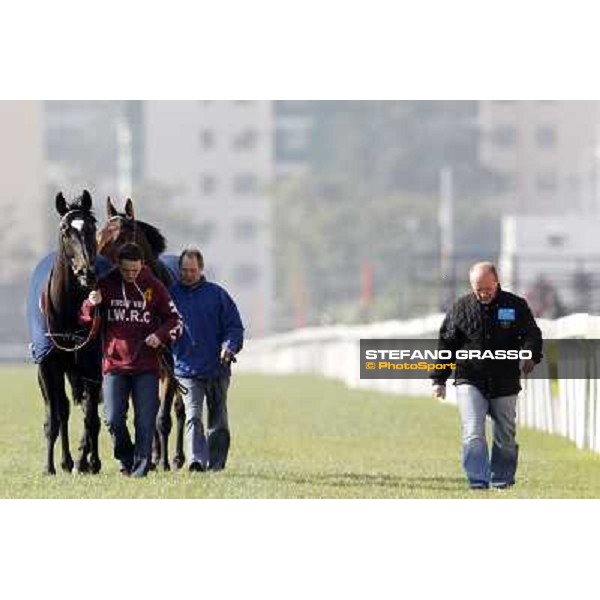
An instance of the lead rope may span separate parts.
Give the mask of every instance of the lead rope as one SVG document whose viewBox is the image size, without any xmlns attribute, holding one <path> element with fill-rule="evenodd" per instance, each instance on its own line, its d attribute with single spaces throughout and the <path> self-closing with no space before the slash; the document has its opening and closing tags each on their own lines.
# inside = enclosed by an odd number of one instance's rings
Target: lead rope
<svg viewBox="0 0 600 600">
<path fill-rule="evenodd" d="M 97 307 L 94 305 L 92 323 L 89 332 L 84 341 L 72 347 L 63 346 L 55 339 L 58 337 L 69 337 L 73 338 L 75 334 L 69 333 L 59 333 L 51 331 L 49 315 L 50 291 L 50 281 L 51 277 L 49 277 L 47 287 L 47 299 L 48 305 L 45 312 L 45 319 L 47 331 L 44 335 L 49 338 L 53 345 L 60 350 L 66 352 L 76 352 L 82 349 L 90 342 L 97 332 L 99 319 Z"/>
<path fill-rule="evenodd" d="M 162 367 L 166 372 L 169 377 L 174 383 L 175 387 L 175 391 L 184 396 L 188 395 L 189 391 L 187 387 L 182 384 L 176 376 L 174 370 L 166 358 L 164 350 L 159 350 L 159 360 Z"/>
</svg>

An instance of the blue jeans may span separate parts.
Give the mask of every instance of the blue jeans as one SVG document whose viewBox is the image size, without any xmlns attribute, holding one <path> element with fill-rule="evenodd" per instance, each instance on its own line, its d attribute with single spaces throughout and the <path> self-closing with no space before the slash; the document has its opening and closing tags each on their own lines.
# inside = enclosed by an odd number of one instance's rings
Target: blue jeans
<svg viewBox="0 0 600 600">
<path fill-rule="evenodd" d="M 230 380 L 229 375 L 213 379 L 193 378 L 180 378 L 181 383 L 190 391 L 184 398 L 186 421 L 186 438 L 187 454 L 190 463 L 200 463 L 205 469 L 214 470 L 219 470 L 225 467 L 229 449 L 230 439 L 227 408 L 227 393 Z M 208 434 L 205 435 L 202 417 L 204 399 L 206 397 Z"/>
<path fill-rule="evenodd" d="M 146 475 L 150 467 L 153 437 L 156 425 L 156 419 L 159 407 L 159 399 L 158 395 L 159 383 L 158 374 L 151 372 L 135 374 L 109 373 L 104 376 L 103 383 L 103 396 L 106 424 L 114 444 L 114 457 L 120 461 L 122 469 L 137 477 L 142 477 Z M 132 442 L 126 423 L 130 393 L 132 397 L 134 412 L 135 446 Z"/>
<path fill-rule="evenodd" d="M 470 484 L 488 486 L 491 481 L 492 486 L 514 485 L 518 456 L 518 446 L 516 442 L 516 395 L 504 396 L 487 400 L 474 385 L 462 384 L 456 387 L 456 396 L 462 424 L 462 463 Z M 493 442 L 490 463 L 485 431 L 485 422 L 487 413 L 491 416 L 493 423 Z"/>
</svg>

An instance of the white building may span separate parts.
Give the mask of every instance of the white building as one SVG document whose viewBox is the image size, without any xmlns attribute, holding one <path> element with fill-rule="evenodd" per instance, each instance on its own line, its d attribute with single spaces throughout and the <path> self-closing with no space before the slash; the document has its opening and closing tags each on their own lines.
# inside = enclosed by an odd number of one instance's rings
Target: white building
<svg viewBox="0 0 600 600">
<path fill-rule="evenodd" d="M 515 213 L 525 214 L 556 213 L 567 211 L 595 212 L 600 208 L 598 201 L 600 188 L 598 175 L 600 139 L 600 104 L 596 101 L 520 101 L 479 101 L 479 122 L 481 134 L 480 157 L 482 164 L 503 176 L 505 185 L 500 200 Z"/>
<path fill-rule="evenodd" d="M 45 197 L 45 162 L 43 127 L 43 103 L 38 101 L 0 101 L 0 164 L 2 164 L 2 177 L 0 177 L 0 209 L 2 216 L 2 234 L 0 238 L 0 284 L 20 282 L 46 250 L 48 237 L 47 226 L 49 210 Z"/>
<path fill-rule="evenodd" d="M 141 103 L 137 101 L 46 101 L 45 106 L 45 127 L 48 185 L 51 198 L 61 189 L 67 198 L 79 196 L 84 188 L 91 192 L 100 222 L 105 217 L 104 208 L 107 195 L 114 196 L 131 194 L 132 183 L 138 180 L 141 167 Z"/>
<path fill-rule="evenodd" d="M 598 244 L 598 232 L 600 228 L 600 215 L 584 216 L 573 214 L 557 216 L 508 216 L 502 220 L 502 244 L 499 264 L 503 286 L 520 294 L 527 294 L 542 277 L 553 286 L 568 312 L 600 312 L 600 252 Z"/>
<path fill-rule="evenodd" d="M 172 219 L 164 221 L 163 232 L 168 239 L 170 252 L 178 253 L 186 245 L 197 245 L 203 253 L 209 278 L 225 286 L 237 302 L 249 335 L 260 336 L 268 331 L 273 301 L 273 272 L 271 242 L 271 213 L 269 189 L 273 181 L 273 116 L 272 103 L 268 101 L 149 101 L 144 103 L 144 181 L 166 191 L 164 211 L 170 213 Z M 144 217 L 143 196 L 136 203 L 140 219 Z"/>
</svg>

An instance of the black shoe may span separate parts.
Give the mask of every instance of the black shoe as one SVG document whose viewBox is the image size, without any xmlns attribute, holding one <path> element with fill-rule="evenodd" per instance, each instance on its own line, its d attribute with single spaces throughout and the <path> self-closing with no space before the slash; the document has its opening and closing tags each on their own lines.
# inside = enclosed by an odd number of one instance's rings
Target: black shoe
<svg viewBox="0 0 600 600">
<path fill-rule="evenodd" d="M 134 478 L 143 478 L 147 477 L 147 471 L 142 469 L 137 469 L 131 473 L 131 477 Z"/>
<path fill-rule="evenodd" d="M 514 482 L 501 482 L 497 483 L 492 483 L 492 488 L 496 490 L 505 490 L 513 486 L 514 486 Z"/>
<path fill-rule="evenodd" d="M 471 490 L 485 490 L 489 489 L 489 485 L 487 483 L 483 482 L 470 482 L 469 486 Z"/>
<path fill-rule="evenodd" d="M 199 462 L 193 461 L 195 462 L 191 462 L 188 468 L 189 472 L 203 472 L 205 471 L 205 467 Z"/>
</svg>

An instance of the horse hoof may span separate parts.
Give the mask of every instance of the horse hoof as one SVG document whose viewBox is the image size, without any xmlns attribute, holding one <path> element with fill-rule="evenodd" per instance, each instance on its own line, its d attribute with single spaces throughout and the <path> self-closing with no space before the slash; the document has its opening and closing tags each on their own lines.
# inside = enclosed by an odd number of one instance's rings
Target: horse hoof
<svg viewBox="0 0 600 600">
<path fill-rule="evenodd" d="M 61 463 L 61 467 L 64 472 L 72 473 L 74 466 L 74 464 L 72 460 L 68 460 L 66 461 L 62 461 Z"/>
<path fill-rule="evenodd" d="M 52 475 L 52 476 L 56 475 L 56 469 L 53 467 L 46 467 L 44 470 L 44 474 L 47 475 Z"/>
<path fill-rule="evenodd" d="M 95 475 L 100 473 L 101 469 L 101 462 L 99 461 L 92 461 L 90 467 L 90 472 Z"/>
<path fill-rule="evenodd" d="M 87 460 L 81 460 L 76 462 L 75 468 L 75 472 L 79 474 L 86 474 L 90 472 L 90 466 Z"/>
<path fill-rule="evenodd" d="M 185 457 L 183 456 L 178 456 L 174 457 L 173 462 L 175 466 L 177 469 L 181 469 L 185 463 Z"/>
<path fill-rule="evenodd" d="M 162 470 L 165 471 L 170 471 L 171 469 L 170 464 L 167 462 L 162 464 Z"/>
<path fill-rule="evenodd" d="M 155 462 L 150 462 L 149 466 L 148 467 L 148 471 L 155 471 L 157 468 L 157 463 Z"/>
</svg>

